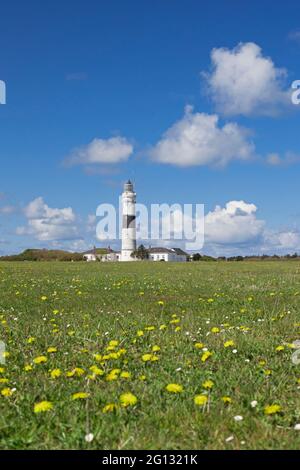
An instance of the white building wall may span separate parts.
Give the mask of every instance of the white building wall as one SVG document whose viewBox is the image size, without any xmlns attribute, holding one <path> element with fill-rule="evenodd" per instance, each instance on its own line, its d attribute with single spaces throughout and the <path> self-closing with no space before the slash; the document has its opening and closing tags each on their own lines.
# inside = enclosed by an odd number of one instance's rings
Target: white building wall
<svg viewBox="0 0 300 470">
<path fill-rule="evenodd" d="M 167 262 L 185 262 L 186 260 L 186 256 L 182 255 L 178 255 L 175 253 L 156 253 L 154 252 L 150 254 L 150 258 L 148 258 L 152 261 L 159 261 L 163 260 Z"/>
<path fill-rule="evenodd" d="M 97 258 L 95 254 L 86 254 L 82 257 L 88 262 L 93 262 L 97 260 Z"/>
</svg>

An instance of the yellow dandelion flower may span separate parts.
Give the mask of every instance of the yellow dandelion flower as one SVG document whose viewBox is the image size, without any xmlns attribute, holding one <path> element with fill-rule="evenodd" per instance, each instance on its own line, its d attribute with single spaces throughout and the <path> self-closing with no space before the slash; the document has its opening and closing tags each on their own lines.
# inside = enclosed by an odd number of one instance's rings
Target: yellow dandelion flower
<svg viewBox="0 0 300 470">
<path fill-rule="evenodd" d="M 177 326 L 174 331 L 177 332 L 181 330 L 181 327 L 179 326 Z"/>
<path fill-rule="evenodd" d="M 120 377 L 123 378 L 127 378 L 125 379 L 131 378 L 131 373 L 127 371 L 123 371 L 122 373 L 121 371 Z"/>
<path fill-rule="evenodd" d="M 118 359 L 120 356 L 117 352 L 113 352 L 109 354 L 109 359 Z"/>
<path fill-rule="evenodd" d="M 12 389 L 8 387 L 4 388 L 1 391 L 1 395 L 5 397 L 8 397 L 12 395 L 13 393 Z"/>
<path fill-rule="evenodd" d="M 61 375 L 61 370 L 58 368 L 51 370 L 50 373 L 51 378 L 55 379 L 56 378 L 60 377 Z"/>
<path fill-rule="evenodd" d="M 183 391 L 183 387 L 180 385 L 175 383 L 171 383 L 166 386 L 166 390 L 171 393 L 181 393 Z"/>
<path fill-rule="evenodd" d="M 57 352 L 57 348 L 53 347 L 49 347 L 47 350 L 48 353 L 53 353 Z"/>
<path fill-rule="evenodd" d="M 146 380 L 146 376 L 145 375 L 141 375 L 140 377 L 139 375 L 139 380 L 141 381 L 145 381 Z"/>
<path fill-rule="evenodd" d="M 42 301 L 46 301 L 47 300 L 47 296 L 42 296 L 41 299 Z"/>
<path fill-rule="evenodd" d="M 264 414 L 266 415 L 270 415 L 275 414 L 281 411 L 281 406 L 277 404 L 271 404 L 273 405 L 269 405 L 264 408 Z"/>
<path fill-rule="evenodd" d="M 142 357 L 142 361 L 145 362 L 151 361 L 152 355 L 153 354 L 148 353 L 146 355 L 145 353 Z"/>
<path fill-rule="evenodd" d="M 194 397 L 194 401 L 195 405 L 199 406 L 203 406 L 207 403 L 208 399 L 209 398 L 205 395 L 203 395 L 199 394 Z"/>
<path fill-rule="evenodd" d="M 0 378 L 0 384 L 4 384 L 9 382 L 9 379 L 7 378 Z"/>
<path fill-rule="evenodd" d="M 101 376 L 103 376 L 105 372 L 97 366 L 96 365 L 92 365 L 90 368 L 90 369 L 93 373 L 93 374 Z"/>
<path fill-rule="evenodd" d="M 72 395 L 72 399 L 75 400 L 85 399 L 89 397 L 90 394 L 86 392 L 77 392 L 73 394 Z"/>
<path fill-rule="evenodd" d="M 206 389 L 212 389 L 213 385 L 214 387 L 214 382 L 210 380 L 205 380 L 207 381 L 203 382 L 202 387 Z"/>
<path fill-rule="evenodd" d="M 102 410 L 103 413 L 107 413 L 112 412 L 117 410 L 117 405 L 113 403 L 108 403 L 110 404 L 105 405 Z"/>
<path fill-rule="evenodd" d="M 30 337 L 27 339 L 27 343 L 30 344 L 34 342 L 35 342 L 36 339 L 34 337 Z"/>
<path fill-rule="evenodd" d="M 280 345 L 276 347 L 276 352 L 280 352 L 284 350 L 285 349 L 284 346 Z"/>
<path fill-rule="evenodd" d="M 232 401 L 232 399 L 228 396 L 224 396 L 220 398 L 222 399 L 220 400 L 222 400 L 225 405 L 226 403 L 226 405 L 231 403 Z"/>
<path fill-rule="evenodd" d="M 144 335 L 144 334 L 143 330 L 138 330 L 137 332 L 137 336 L 140 337 Z"/>
<path fill-rule="evenodd" d="M 1 374 L 5 372 L 5 368 L 4 367 L 0 367 L 0 374 Z"/>
<path fill-rule="evenodd" d="M 137 402 L 138 401 L 136 396 L 130 392 L 128 392 L 120 395 L 119 399 L 122 406 L 125 407 L 130 406 L 134 406 Z"/>
<path fill-rule="evenodd" d="M 120 369 L 113 369 L 108 375 L 107 373 L 106 380 L 107 381 L 112 381 L 117 380 L 120 372 Z"/>
<path fill-rule="evenodd" d="M 98 354 L 94 354 L 94 357 L 96 361 L 101 362 L 103 358 L 102 359 L 102 355 Z"/>
<path fill-rule="evenodd" d="M 34 413 L 36 413 L 45 412 L 50 410 L 53 409 L 53 405 L 52 402 L 48 401 L 42 401 L 40 402 L 35 404 L 34 407 Z"/>
<path fill-rule="evenodd" d="M 206 346 L 202 343 L 200 342 L 196 342 L 198 343 L 194 343 L 196 344 L 194 345 L 196 349 L 201 349 L 205 347 Z"/>
<path fill-rule="evenodd" d="M 24 371 L 27 372 L 28 372 L 33 370 L 33 368 L 30 364 L 26 364 L 24 367 Z"/>
<path fill-rule="evenodd" d="M 159 361 L 159 357 L 161 356 L 158 356 L 154 354 L 153 354 L 151 358 L 151 362 L 154 362 Z"/>
<path fill-rule="evenodd" d="M 162 330 L 163 330 L 167 328 L 167 325 L 163 324 L 161 325 L 160 325 L 159 329 Z"/>
<path fill-rule="evenodd" d="M 226 348 L 233 347 L 235 344 L 233 340 L 229 340 L 225 342 L 224 343 L 224 347 Z"/>
<path fill-rule="evenodd" d="M 206 351 L 202 354 L 201 359 L 202 360 L 200 361 L 205 362 L 209 359 L 210 356 L 211 358 L 212 354 L 210 351 Z"/>
<path fill-rule="evenodd" d="M 155 352 L 161 351 L 160 350 L 161 348 L 157 345 L 155 345 L 152 347 L 152 351 Z"/>
<path fill-rule="evenodd" d="M 35 364 L 39 364 L 46 363 L 47 361 L 47 357 L 42 355 L 43 356 L 39 356 L 33 359 L 33 361 Z"/>
<path fill-rule="evenodd" d="M 220 329 L 217 327 L 213 327 L 211 330 L 212 333 L 216 333 L 215 334 L 220 332 Z"/>
<path fill-rule="evenodd" d="M 163 306 L 164 305 L 164 301 L 160 300 L 156 303 L 158 303 L 158 305 Z"/>
<path fill-rule="evenodd" d="M 152 331 L 156 328 L 153 326 L 147 326 L 149 327 L 145 327 L 145 330 L 150 331 Z"/>
<path fill-rule="evenodd" d="M 84 375 L 85 372 L 84 369 L 77 367 L 76 366 L 73 370 L 66 373 L 66 377 L 72 377 L 76 376 L 79 377 L 83 375 Z"/>
</svg>

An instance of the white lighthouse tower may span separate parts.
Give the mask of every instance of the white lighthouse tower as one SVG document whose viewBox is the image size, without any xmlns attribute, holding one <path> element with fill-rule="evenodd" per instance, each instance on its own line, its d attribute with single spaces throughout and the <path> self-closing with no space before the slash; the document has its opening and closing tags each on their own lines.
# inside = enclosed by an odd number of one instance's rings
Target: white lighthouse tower
<svg viewBox="0 0 300 470">
<path fill-rule="evenodd" d="M 136 215 L 135 208 L 136 198 L 136 194 L 133 189 L 133 185 L 129 179 L 128 181 L 124 186 L 124 190 L 122 194 L 122 240 L 121 261 L 133 261 L 134 259 L 131 255 L 136 249 Z"/>
</svg>

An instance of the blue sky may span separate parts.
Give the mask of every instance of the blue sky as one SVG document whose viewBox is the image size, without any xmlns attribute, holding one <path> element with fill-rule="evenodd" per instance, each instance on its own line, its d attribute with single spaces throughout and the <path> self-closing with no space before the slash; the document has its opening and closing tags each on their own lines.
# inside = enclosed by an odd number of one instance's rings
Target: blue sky
<svg viewBox="0 0 300 470">
<path fill-rule="evenodd" d="M 0 80 L 6 81 L 7 103 L 0 106 L 0 253 L 17 252 L 27 247 L 61 247 L 71 249 L 84 249 L 95 244 L 94 213 L 101 202 L 116 203 L 124 181 L 129 177 L 134 180 L 140 203 L 204 203 L 207 215 L 207 239 L 204 251 L 214 254 L 292 252 L 300 250 L 299 178 L 300 174 L 299 115 L 300 106 L 292 105 L 288 95 L 292 82 L 300 78 L 300 6 L 296 1 L 275 2 L 264 0 L 248 2 L 232 1 L 199 2 L 195 0 L 179 1 L 80 1 L 22 1 L 2 2 L 0 40 Z"/>
</svg>

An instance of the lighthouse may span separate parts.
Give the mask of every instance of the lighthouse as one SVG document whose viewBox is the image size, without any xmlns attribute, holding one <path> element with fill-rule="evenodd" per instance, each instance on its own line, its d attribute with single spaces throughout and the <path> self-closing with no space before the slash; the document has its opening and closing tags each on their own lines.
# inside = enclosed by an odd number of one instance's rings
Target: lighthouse
<svg viewBox="0 0 300 470">
<path fill-rule="evenodd" d="M 134 259 L 131 255 L 136 249 L 136 214 L 135 210 L 136 198 L 136 194 L 134 191 L 132 182 L 129 179 L 124 186 L 124 190 L 122 194 L 122 242 L 121 257 L 121 261 L 133 261 Z"/>
</svg>

